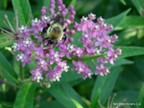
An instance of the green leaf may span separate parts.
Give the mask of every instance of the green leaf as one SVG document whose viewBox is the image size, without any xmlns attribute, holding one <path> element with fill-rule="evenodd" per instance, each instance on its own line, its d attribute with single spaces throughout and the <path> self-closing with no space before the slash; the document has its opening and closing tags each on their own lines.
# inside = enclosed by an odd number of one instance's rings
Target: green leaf
<svg viewBox="0 0 144 108">
<path fill-rule="evenodd" d="M 144 48 L 142 47 L 129 46 L 129 47 L 124 46 L 119 48 L 123 49 L 122 50 L 122 56 L 121 54 L 119 58 L 123 58 L 135 56 L 142 55 L 144 55 Z"/>
<path fill-rule="evenodd" d="M 80 81 L 81 78 L 82 80 L 82 76 L 75 71 L 73 72 L 70 71 L 70 72 L 63 73 L 61 80 L 63 82 L 68 82 L 69 83 L 75 81 Z"/>
<path fill-rule="evenodd" d="M 137 56 L 139 57 L 134 57 L 135 67 L 136 67 L 138 72 L 139 72 L 141 78 L 144 79 L 144 68 L 143 70 L 144 62 L 144 56 Z M 139 78 L 139 77 L 138 76 L 138 78 Z"/>
<path fill-rule="evenodd" d="M 75 6 L 75 5 L 77 1 L 78 0 L 72 0 L 70 4 L 70 6 Z"/>
<path fill-rule="evenodd" d="M 18 76 L 19 74 L 20 76 L 20 73 L 24 72 L 22 71 L 23 67 L 22 68 L 21 62 L 17 61 L 16 57 L 13 57 L 12 64 L 13 64 L 13 68 Z"/>
<path fill-rule="evenodd" d="M 12 66 L 1 52 L 0 53 L 0 69 L 2 76 L 6 79 L 8 83 L 13 84 L 19 83 L 18 82 L 16 72 L 14 70 Z"/>
<path fill-rule="evenodd" d="M 15 14 L 9 11 L 4 11 L 0 10 L 0 17 L 1 15 L 0 19 L 1 23 L 0 22 L 0 27 L 5 27 L 3 28 L 9 29 L 9 27 L 8 27 L 4 16 L 7 15 L 9 20 L 14 27 L 14 20 L 13 22 L 14 15 Z"/>
<path fill-rule="evenodd" d="M 127 28 L 130 27 L 128 28 L 140 27 L 144 27 L 144 17 L 136 16 L 126 16 L 118 25 L 116 29 L 122 29 Z"/>
<path fill-rule="evenodd" d="M 116 98 L 115 96 L 114 102 L 119 103 L 119 102 L 123 102 L 123 100 L 126 104 L 127 103 L 130 102 L 128 103 L 133 102 L 138 102 L 138 97 L 139 91 L 138 91 L 131 89 L 127 89 L 129 90 L 126 89 L 124 90 L 119 90 L 116 94 Z M 127 100 L 124 101 L 125 98 Z"/>
<path fill-rule="evenodd" d="M 132 9 L 129 9 L 116 16 L 109 19 L 106 19 L 106 21 L 108 24 L 112 24 L 114 27 L 118 27 L 117 26 L 126 16 L 130 11 Z"/>
<path fill-rule="evenodd" d="M 39 106 L 41 106 L 38 108 L 66 108 L 64 106 L 57 101 L 53 101 L 47 102 L 49 101 L 43 101 L 45 102 L 41 102 Z"/>
<path fill-rule="evenodd" d="M 5 47 L 8 46 L 12 45 L 14 42 L 13 40 L 7 41 L 3 41 L 2 43 L 0 39 L 0 49 Z"/>
<path fill-rule="evenodd" d="M 45 6 L 46 6 L 48 10 L 50 6 L 50 0 L 43 0 L 44 7 Z"/>
<path fill-rule="evenodd" d="M 8 46 L 11 46 L 15 41 L 13 38 L 12 40 L 12 36 L 10 34 L 2 33 L 0 35 L 0 49 Z"/>
<path fill-rule="evenodd" d="M 29 2 L 29 0 L 12 0 L 13 7 L 16 14 L 17 13 L 18 14 L 18 18 L 21 25 L 26 25 L 32 17 L 32 13 L 31 8 Z"/>
<path fill-rule="evenodd" d="M 27 82 L 23 84 L 19 90 L 17 96 L 16 95 L 16 100 L 14 104 L 14 108 L 33 108 L 34 93 L 36 88 L 38 85 L 38 84 L 31 82 Z"/>
<path fill-rule="evenodd" d="M 139 93 L 139 103 L 140 105 L 136 108 L 144 108 L 144 82 L 141 87 L 141 89 Z"/>
<path fill-rule="evenodd" d="M 11 103 L 5 102 L 0 102 L 0 108 L 13 108 L 13 105 Z"/>
<path fill-rule="evenodd" d="M 126 1 L 124 0 L 119 0 L 125 5 L 126 5 Z"/>
<path fill-rule="evenodd" d="M 6 9 L 7 8 L 8 0 L 1 0 L 0 3 L 0 9 Z"/>
<path fill-rule="evenodd" d="M 76 93 L 72 87 L 65 83 L 61 84 L 57 83 L 58 84 L 53 84 L 51 88 L 48 90 L 50 94 L 56 98 L 57 100 L 58 101 L 64 106 L 67 108 L 87 108 L 87 106 L 82 100 L 80 96 Z"/>
<path fill-rule="evenodd" d="M 144 3 L 144 0 L 131 0 L 134 5 L 141 16 L 143 16 L 142 11 L 144 11 L 144 8 L 142 4 Z"/>
<path fill-rule="evenodd" d="M 116 68 L 112 68 L 110 73 L 108 75 L 104 76 L 98 76 L 93 89 L 91 97 L 91 107 L 94 108 L 99 108 L 99 104 L 98 102 L 99 100 L 101 104 L 104 104 L 108 98 L 111 94 L 112 92 L 118 77 L 120 73 L 121 67 L 114 67 Z"/>
<path fill-rule="evenodd" d="M 123 59 L 117 59 L 114 64 L 115 65 L 111 65 L 111 67 L 114 67 L 127 64 L 133 64 L 134 62 L 129 60 Z"/>
</svg>

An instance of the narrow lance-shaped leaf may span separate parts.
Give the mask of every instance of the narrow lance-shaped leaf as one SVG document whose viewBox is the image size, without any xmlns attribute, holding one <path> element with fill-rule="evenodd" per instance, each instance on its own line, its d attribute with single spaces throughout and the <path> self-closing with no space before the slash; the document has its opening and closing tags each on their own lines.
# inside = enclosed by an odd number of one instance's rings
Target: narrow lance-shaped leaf
<svg viewBox="0 0 144 108">
<path fill-rule="evenodd" d="M 108 75 L 104 76 L 98 76 L 97 80 L 96 81 L 92 92 L 91 99 L 91 104 L 92 108 L 99 108 L 99 104 L 98 102 L 99 100 L 101 104 L 104 104 L 107 100 L 108 98 L 111 94 L 116 82 L 120 72 L 121 68 L 120 66 L 118 67 L 112 68 L 110 73 Z"/>
<path fill-rule="evenodd" d="M 126 5 L 126 1 L 124 0 L 119 0 L 125 5 Z"/>
<path fill-rule="evenodd" d="M 0 27 L 5 27 L 3 28 L 9 29 L 9 28 L 6 24 L 6 20 L 4 16 L 7 15 L 8 15 L 8 17 L 12 25 L 14 25 L 13 19 L 14 17 L 14 13 L 10 12 L 11 11 L 6 11 L 0 10 L 0 17 L 1 15 L 0 19 L 1 23 L 0 22 Z"/>
<path fill-rule="evenodd" d="M 141 87 L 141 89 L 139 93 L 139 102 L 137 108 L 143 108 L 144 106 L 144 82 Z"/>
<path fill-rule="evenodd" d="M 1 108 L 13 108 L 13 104 L 9 102 L 10 103 L 6 102 L 1 102 L 0 107 Z"/>
<path fill-rule="evenodd" d="M 129 26 L 129 28 L 132 27 L 130 28 L 137 27 L 144 27 L 144 17 L 136 16 L 127 16 L 122 20 L 124 21 L 122 21 L 118 24 L 117 28 L 120 29 L 128 28 Z"/>
<path fill-rule="evenodd" d="M 29 2 L 29 0 L 12 0 L 13 7 L 15 12 L 18 16 L 18 17 L 20 24 L 25 25 L 27 24 L 30 19 L 31 17 L 32 19 L 32 13 L 31 8 Z"/>
<path fill-rule="evenodd" d="M 0 9 L 6 9 L 7 8 L 8 0 L 1 0 L 0 7 Z"/>
<path fill-rule="evenodd" d="M 10 34 L 2 33 L 0 35 L 0 48 L 5 48 L 3 47 L 11 46 L 14 42 L 15 41 Z"/>
<path fill-rule="evenodd" d="M 107 23 L 110 24 L 111 24 L 115 27 L 117 27 L 117 26 L 123 19 L 123 18 L 127 17 L 126 16 L 130 11 L 130 9 L 127 10 L 120 14 L 116 16 L 106 20 Z"/>
<path fill-rule="evenodd" d="M 60 84 L 56 83 L 58 84 L 52 85 L 52 87 L 48 90 L 50 94 L 56 98 L 61 104 L 67 108 L 84 108 L 82 107 L 87 108 L 86 104 L 84 103 L 83 102 L 81 98 L 72 88 L 73 87 L 71 87 L 67 84 L 66 83 Z"/>
<path fill-rule="evenodd" d="M 0 69 L 2 76 L 6 79 L 8 83 L 13 84 L 19 83 L 18 82 L 16 72 L 14 70 L 12 66 L 1 52 L 0 53 Z"/>
<path fill-rule="evenodd" d="M 131 0 L 134 5 L 139 13 L 139 14 L 143 16 L 144 7 L 143 7 L 142 3 L 144 3 L 144 0 Z"/>
<path fill-rule="evenodd" d="M 114 67 L 127 64 L 133 64 L 134 62 L 129 60 L 123 59 L 117 59 L 114 64 L 115 65 L 110 65 L 110 67 Z"/>
<path fill-rule="evenodd" d="M 39 106 L 39 108 L 49 108 L 47 107 L 52 108 L 65 108 L 62 104 L 55 100 L 49 102 L 46 100 L 42 102 L 41 102 Z"/>
<path fill-rule="evenodd" d="M 31 82 L 27 82 L 23 84 L 19 90 L 17 96 L 16 95 L 16 100 L 14 104 L 14 108 L 33 108 L 33 104 L 34 94 L 35 90 L 38 85 L 38 84 Z"/>
<path fill-rule="evenodd" d="M 78 0 L 72 0 L 70 4 L 71 5 L 75 6 L 75 5 L 77 1 Z"/>
<path fill-rule="evenodd" d="M 135 56 L 142 55 L 144 55 L 144 48 L 142 47 L 128 46 L 130 47 L 123 46 L 119 48 L 123 49 L 122 50 L 122 56 L 121 54 L 119 58 L 123 58 Z"/>
</svg>

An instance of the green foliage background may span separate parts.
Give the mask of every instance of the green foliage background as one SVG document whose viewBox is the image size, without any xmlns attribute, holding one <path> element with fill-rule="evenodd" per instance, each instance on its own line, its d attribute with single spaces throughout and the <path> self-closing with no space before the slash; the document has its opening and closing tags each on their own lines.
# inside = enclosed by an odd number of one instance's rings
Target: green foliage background
<svg viewBox="0 0 144 108">
<path fill-rule="evenodd" d="M 122 54 L 119 58 L 111 68 L 111 73 L 103 77 L 99 76 L 95 77 L 95 76 L 90 79 L 82 80 L 81 76 L 77 75 L 77 73 L 70 72 L 64 73 L 60 82 L 55 83 L 54 82 L 50 88 L 43 87 L 38 84 L 28 81 L 23 80 L 29 77 L 29 70 L 31 66 L 27 65 L 24 69 L 21 64 L 22 63 L 17 62 L 15 58 L 14 54 L 7 50 L 7 47 L 11 46 L 14 42 L 10 35 L 5 35 L 0 30 L 0 108 L 104 108 L 114 108 L 117 106 L 113 103 L 134 103 L 138 105 L 124 105 L 119 108 L 144 108 L 144 43 L 144 0 L 71 0 L 64 0 L 64 2 L 67 6 L 70 4 L 74 5 L 77 13 L 76 20 L 79 21 L 82 16 L 86 16 L 89 12 L 95 13 L 98 17 L 101 16 L 106 19 L 107 23 L 114 25 L 114 30 L 111 34 L 118 34 L 119 39 L 115 46 L 122 48 Z M 0 0 L 0 27 L 5 29 L 9 29 L 4 23 L 4 15 L 7 14 L 12 24 L 15 26 L 14 20 L 14 12 L 18 11 L 18 16 L 21 25 L 26 25 L 31 18 L 40 17 L 40 10 L 42 6 L 49 7 L 49 0 Z M 77 39 L 79 35 L 77 33 L 74 37 Z"/>
</svg>

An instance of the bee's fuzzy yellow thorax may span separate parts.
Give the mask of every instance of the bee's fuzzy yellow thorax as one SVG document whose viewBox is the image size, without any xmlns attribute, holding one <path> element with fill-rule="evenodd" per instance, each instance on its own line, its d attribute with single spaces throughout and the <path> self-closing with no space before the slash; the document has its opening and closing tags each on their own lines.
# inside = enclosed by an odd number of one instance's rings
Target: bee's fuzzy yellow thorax
<svg viewBox="0 0 144 108">
<path fill-rule="evenodd" d="M 58 41 L 62 39 L 63 35 L 63 28 L 60 24 L 56 23 L 57 24 L 53 24 L 52 27 L 51 25 L 47 31 L 48 36 L 54 38 Z"/>
</svg>

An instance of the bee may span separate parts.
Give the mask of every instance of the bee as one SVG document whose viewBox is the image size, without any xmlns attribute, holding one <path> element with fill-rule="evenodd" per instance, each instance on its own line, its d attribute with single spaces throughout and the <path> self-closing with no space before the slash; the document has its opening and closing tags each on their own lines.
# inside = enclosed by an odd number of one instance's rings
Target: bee
<svg viewBox="0 0 144 108">
<path fill-rule="evenodd" d="M 63 39 L 66 40 L 66 36 L 64 36 L 64 26 L 63 28 L 64 24 L 64 17 L 63 17 L 59 14 L 50 22 L 52 23 L 48 24 L 46 28 L 44 28 L 43 32 L 45 32 L 45 34 L 43 40 L 43 45 L 44 47 L 48 47 L 50 45 L 56 44 Z"/>
</svg>

